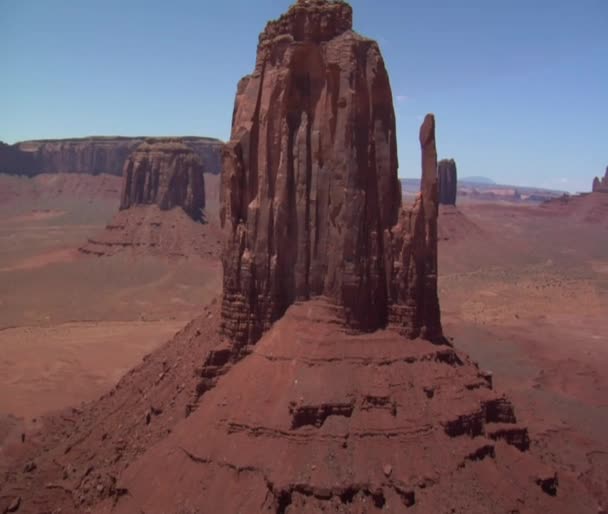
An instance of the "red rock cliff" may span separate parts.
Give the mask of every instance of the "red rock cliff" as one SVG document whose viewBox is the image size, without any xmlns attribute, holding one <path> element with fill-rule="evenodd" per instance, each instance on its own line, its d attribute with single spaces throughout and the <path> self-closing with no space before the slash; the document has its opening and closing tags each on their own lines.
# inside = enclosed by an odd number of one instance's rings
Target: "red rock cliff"
<svg viewBox="0 0 608 514">
<path fill-rule="evenodd" d="M 134 153 L 125 162 L 123 172 L 123 184 L 120 207 L 122 211 L 136 204 L 158 204 L 163 211 L 179 206 L 195 220 L 201 220 L 205 203 L 205 192 L 202 162 L 196 153 L 190 148 L 177 140 L 151 140 L 140 145 Z"/>
<path fill-rule="evenodd" d="M 223 332 L 229 339 L 251 344 L 295 301 L 323 295 L 335 302 L 346 325 L 361 330 L 373 330 L 387 325 L 391 301 L 420 294 L 418 282 L 402 295 L 403 283 L 414 283 L 411 273 L 420 271 L 419 249 L 406 250 L 402 260 L 414 271 L 394 271 L 385 245 L 397 240 L 402 249 L 410 244 L 408 235 L 396 236 L 391 229 L 398 223 L 401 196 L 398 178 L 394 112 L 389 80 L 378 45 L 352 31 L 352 9 L 347 3 L 312 0 L 296 2 L 281 19 L 269 23 L 259 40 L 255 71 L 238 84 L 231 138 L 224 150 L 221 221 L 226 234 L 224 258 Z M 431 199 L 420 201 L 409 216 L 425 228 L 416 228 L 431 237 L 428 225 L 436 222 L 436 170 L 433 174 L 435 206 L 426 208 Z M 391 316 L 410 336 L 421 330 L 416 309 L 401 312 L 412 319 L 400 319 L 394 312 Z M 436 240 L 429 240 L 420 246 L 426 253 Z M 411 224 L 405 223 L 398 226 L 410 231 Z M 391 285 L 393 275 L 401 282 Z"/>
<path fill-rule="evenodd" d="M 23 141 L 10 146 L 5 150 L 0 147 L 0 171 L 14 174 L 35 175 L 43 173 L 66 173 L 107 174 L 120 175 L 125 160 L 137 147 L 145 141 L 146 137 L 110 137 L 101 136 L 69 139 Z M 218 140 L 210 138 L 188 136 L 177 138 L 197 152 L 202 161 L 206 173 L 219 173 L 221 168 L 220 156 L 222 143 Z"/>
</svg>

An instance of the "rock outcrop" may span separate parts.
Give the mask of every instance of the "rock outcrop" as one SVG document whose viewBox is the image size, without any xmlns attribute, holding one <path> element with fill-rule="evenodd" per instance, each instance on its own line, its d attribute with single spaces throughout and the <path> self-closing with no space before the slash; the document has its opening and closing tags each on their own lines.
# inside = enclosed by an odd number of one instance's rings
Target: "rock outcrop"
<svg viewBox="0 0 608 514">
<path fill-rule="evenodd" d="M 140 204 L 157 204 L 161 210 L 168 210 L 179 205 L 191 218 L 197 221 L 202 219 L 205 202 L 205 191 L 202 161 L 193 150 L 178 140 L 164 139 L 152 139 L 142 144 L 129 157 L 124 164 L 123 173 L 123 184 L 120 207 L 121 210 Z"/>
<path fill-rule="evenodd" d="M 120 175 L 126 158 L 145 141 L 145 137 L 99 137 L 50 140 L 35 140 L 19 142 L 12 145 L 0 144 L 0 172 L 32 176 L 44 173 L 75 173 Z M 185 136 L 177 138 L 196 152 L 202 160 L 204 170 L 208 173 L 219 173 L 221 169 L 221 141 L 210 138 Z"/>
<path fill-rule="evenodd" d="M 0 475 L 0 509 L 10 507 L 18 497 L 22 513 L 56 510 L 67 513 L 265 512 L 279 514 L 330 512 L 359 513 L 414 512 L 508 512 L 597 513 L 597 505 L 568 472 L 558 474 L 528 451 L 531 439 L 508 399 L 494 390 L 492 376 L 447 344 L 432 344 L 441 333 L 437 296 L 437 167 L 433 116 L 427 116 L 420 131 L 423 171 L 421 193 L 410 208 L 400 208 L 390 88 L 377 46 L 350 31 L 351 9 L 345 2 L 301 0 L 260 37 L 261 71 L 240 85 L 232 137 L 225 154 L 223 221 L 228 240 L 224 252 L 223 335 L 220 339 L 217 307 L 211 305 L 203 318 L 196 320 L 124 377 L 107 395 L 77 411 L 43 421 L 44 430 L 12 464 L 14 472 Z M 282 317 L 244 353 L 237 342 L 254 342 L 277 315 Z M 398 329 L 361 332 L 390 322 Z"/>
<path fill-rule="evenodd" d="M 225 230 L 223 319 L 226 337 L 252 344 L 294 301 L 319 296 L 329 297 L 338 307 L 345 325 L 360 330 L 373 330 L 386 325 L 389 318 L 415 337 L 427 323 L 420 320 L 420 305 L 412 306 L 412 298 L 419 294 L 423 278 L 411 274 L 428 272 L 430 281 L 436 280 L 436 266 L 423 264 L 421 256 L 429 251 L 427 243 L 412 242 L 412 233 L 396 234 L 393 229 L 401 219 L 400 230 L 414 230 L 429 235 L 428 245 L 436 244 L 432 228 L 436 214 L 436 169 L 431 170 L 422 189 L 428 188 L 412 211 L 400 217 L 401 195 L 398 178 L 394 112 L 388 76 L 377 43 L 352 32 L 352 9 L 346 2 L 298 1 L 281 19 L 269 23 L 259 40 L 255 71 L 238 84 L 231 138 L 224 151 L 221 222 Z M 395 239 L 401 267 L 395 271 L 390 257 Z M 408 308 L 392 310 L 391 303 L 404 301 Z M 428 331 L 437 334 L 438 319 Z"/>
<path fill-rule="evenodd" d="M 178 140 L 151 138 L 130 155 L 124 165 L 120 210 L 99 234 L 89 238 L 79 251 L 84 254 L 101 257 L 110 256 L 127 251 L 131 254 L 175 258 L 218 258 L 221 250 L 221 233 L 214 219 L 208 221 L 205 210 L 205 182 L 201 160 L 191 148 Z"/>
<path fill-rule="evenodd" d="M 438 164 L 439 190 L 439 203 L 443 205 L 456 205 L 457 187 L 457 170 L 455 161 L 452 159 L 442 159 Z"/>
<path fill-rule="evenodd" d="M 597 177 L 595 177 L 593 183 L 592 192 L 601 192 L 608 193 L 608 167 L 607 167 L 604 175 L 601 179 Z"/>
<path fill-rule="evenodd" d="M 20 151 L 16 145 L 9 145 L 0 141 L 0 173 L 11 174 L 16 174 L 23 170 L 24 174 L 30 174 L 29 172 L 34 168 L 35 162 L 32 154 Z"/>
<path fill-rule="evenodd" d="M 437 290 L 438 244 L 438 197 L 437 158 L 435 136 L 435 121 L 433 115 L 427 115 L 420 129 L 420 141 L 422 156 L 422 169 L 421 192 L 411 209 L 402 208 L 398 225 L 389 233 L 393 236 L 387 240 L 386 247 L 392 254 L 387 266 L 391 271 L 390 280 L 390 322 L 397 327 L 402 334 L 412 338 L 421 337 L 434 341 L 442 341 L 439 303 Z"/>
</svg>

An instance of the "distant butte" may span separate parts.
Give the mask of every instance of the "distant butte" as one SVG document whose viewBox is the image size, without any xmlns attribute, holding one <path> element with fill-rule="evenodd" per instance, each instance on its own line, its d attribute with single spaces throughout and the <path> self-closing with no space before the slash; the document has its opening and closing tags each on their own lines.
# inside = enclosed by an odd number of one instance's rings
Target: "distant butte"
<svg viewBox="0 0 608 514">
<path fill-rule="evenodd" d="M 123 179 L 119 213 L 115 216 L 102 233 L 88 239 L 87 243 L 79 249 L 81 253 L 100 256 L 112 255 L 127 250 L 143 253 L 173 257 L 212 257 L 220 255 L 220 235 L 215 223 L 203 225 L 199 222 L 206 222 L 205 210 L 205 182 L 202 163 L 199 157 L 190 147 L 177 139 L 147 139 L 127 159 L 123 167 Z"/>
<path fill-rule="evenodd" d="M 457 178 L 457 168 L 454 159 L 442 159 L 438 164 L 439 190 L 439 203 L 443 205 L 456 205 L 458 179 Z"/>
<path fill-rule="evenodd" d="M 608 193 L 608 167 L 606 167 L 605 175 L 601 179 L 595 176 L 593 183 L 592 192 L 599 192 Z"/>
<path fill-rule="evenodd" d="M 152 139 L 140 145 L 129 157 L 123 167 L 123 185 L 120 208 L 123 210 L 135 205 L 157 204 L 161 210 L 168 210 L 174 207 L 180 207 L 195 221 L 201 221 L 205 204 L 205 191 L 202 161 L 194 151 L 179 140 L 165 139 Z"/>
</svg>

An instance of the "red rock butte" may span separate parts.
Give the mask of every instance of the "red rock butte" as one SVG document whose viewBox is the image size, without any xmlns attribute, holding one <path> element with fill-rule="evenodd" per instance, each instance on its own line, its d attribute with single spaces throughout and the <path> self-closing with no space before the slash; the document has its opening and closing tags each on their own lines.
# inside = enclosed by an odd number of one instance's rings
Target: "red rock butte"
<svg viewBox="0 0 608 514">
<path fill-rule="evenodd" d="M 437 290 L 437 244 L 438 188 L 434 117 L 428 114 L 420 130 L 422 161 L 421 192 L 411 207 L 402 206 L 397 171 L 394 115 L 389 81 L 377 44 L 351 31 L 352 10 L 346 3 L 312 0 L 298 2 L 261 34 L 255 73 L 239 83 L 231 139 L 224 151 L 222 198 L 224 289 L 220 321 L 216 307 L 192 323 L 123 378 L 108 394 L 79 411 L 77 422 L 55 418 L 57 428 L 43 439 L 38 454 L 20 463 L 21 472 L 7 474 L 0 500 L 25 512 L 48 511 L 110 513 L 235 513 L 402 512 L 435 513 L 452 512 L 483 513 L 508 512 L 597 513 L 597 506 L 585 495 L 582 485 L 568 473 L 559 476 L 532 453 L 527 428 L 518 421 L 513 405 L 493 387 L 492 376 L 449 345 L 442 335 Z"/>
<path fill-rule="evenodd" d="M 604 175 L 601 179 L 597 177 L 594 178 L 592 189 L 592 192 L 599 192 L 608 193 L 608 167 L 607 167 Z"/>
<path fill-rule="evenodd" d="M 191 148 L 179 140 L 164 138 L 151 138 L 142 144 L 129 156 L 124 164 L 120 210 L 102 232 L 88 239 L 87 243 L 78 249 L 81 253 L 98 256 L 108 256 L 128 251 L 144 255 L 155 255 L 173 258 L 217 257 L 220 253 L 221 234 L 215 223 L 198 223 L 205 221 L 205 182 L 201 159 Z"/>
<path fill-rule="evenodd" d="M 201 220 L 205 203 L 205 194 L 203 170 L 202 162 L 193 150 L 178 140 L 166 139 L 151 139 L 138 147 L 136 151 L 132 153 L 126 161 L 123 168 L 123 187 L 121 197 L 120 209 L 123 210 L 138 204 L 157 204 L 161 210 L 167 210 L 177 206 L 181 207 L 189 216 L 196 220 Z"/>
<path fill-rule="evenodd" d="M 231 137 L 224 150 L 221 221 L 225 231 L 223 329 L 226 337 L 246 344 L 255 342 L 295 301 L 324 296 L 338 307 L 338 315 L 348 327 L 370 331 L 395 323 L 406 335 L 442 339 L 436 290 L 436 156 L 434 146 L 434 119 L 428 118 L 423 127 L 423 157 L 425 161 L 422 194 L 414 208 L 401 211 L 401 194 L 397 171 L 397 155 L 394 114 L 389 80 L 377 43 L 352 31 L 352 9 L 347 3 L 317 0 L 296 2 L 279 20 L 270 22 L 260 36 L 254 73 L 239 81 Z"/>
</svg>

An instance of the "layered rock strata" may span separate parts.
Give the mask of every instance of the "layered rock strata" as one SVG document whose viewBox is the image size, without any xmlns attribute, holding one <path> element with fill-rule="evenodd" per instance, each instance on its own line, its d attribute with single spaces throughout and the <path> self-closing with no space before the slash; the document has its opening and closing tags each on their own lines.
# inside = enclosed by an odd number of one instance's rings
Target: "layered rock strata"
<svg viewBox="0 0 608 514">
<path fill-rule="evenodd" d="M 33 176 L 44 173 L 75 173 L 120 175 L 125 161 L 132 152 L 145 141 L 146 137 L 113 137 L 98 136 L 82 138 L 47 140 L 35 140 L 19 142 L 12 145 L 0 144 L 0 172 Z M 222 142 L 212 138 L 187 136 L 177 138 L 198 154 L 207 173 L 219 173 L 221 169 L 221 152 Z"/>
<path fill-rule="evenodd" d="M 139 146 L 135 152 L 126 160 L 123 169 L 123 185 L 121 197 L 120 209 L 123 210 L 138 204 L 157 204 L 161 210 L 168 210 L 179 205 L 194 221 L 202 219 L 205 202 L 205 192 L 202 162 L 193 150 L 184 144 L 176 140 L 162 140 L 151 140 Z"/>
<path fill-rule="evenodd" d="M 442 159 L 438 164 L 439 194 L 439 203 L 445 205 L 456 205 L 457 189 L 457 169 L 455 161 L 452 159 Z"/>
<path fill-rule="evenodd" d="M 372 330 L 385 326 L 390 319 L 412 337 L 422 333 L 434 336 L 441 333 L 439 320 L 431 322 L 425 317 L 434 316 L 411 303 L 424 281 L 436 281 L 436 265 L 432 265 L 433 227 L 436 222 L 436 169 L 428 169 L 421 198 L 413 209 L 400 214 L 401 195 L 397 172 L 395 121 L 389 80 L 377 43 L 352 32 L 352 8 L 345 2 L 299 1 L 280 19 L 269 24 L 260 36 L 255 71 L 238 83 L 231 138 L 224 150 L 223 163 L 221 223 L 225 230 L 223 328 L 227 338 L 252 344 L 294 301 L 319 296 L 329 297 L 338 307 L 345 325 L 360 330 Z M 420 247 L 409 230 L 425 233 L 430 239 Z M 391 309 L 394 303 L 405 302 L 403 309 Z M 393 253 L 401 259 L 394 270 Z M 428 273 L 428 277 L 417 277 L 415 273 Z"/>
</svg>

